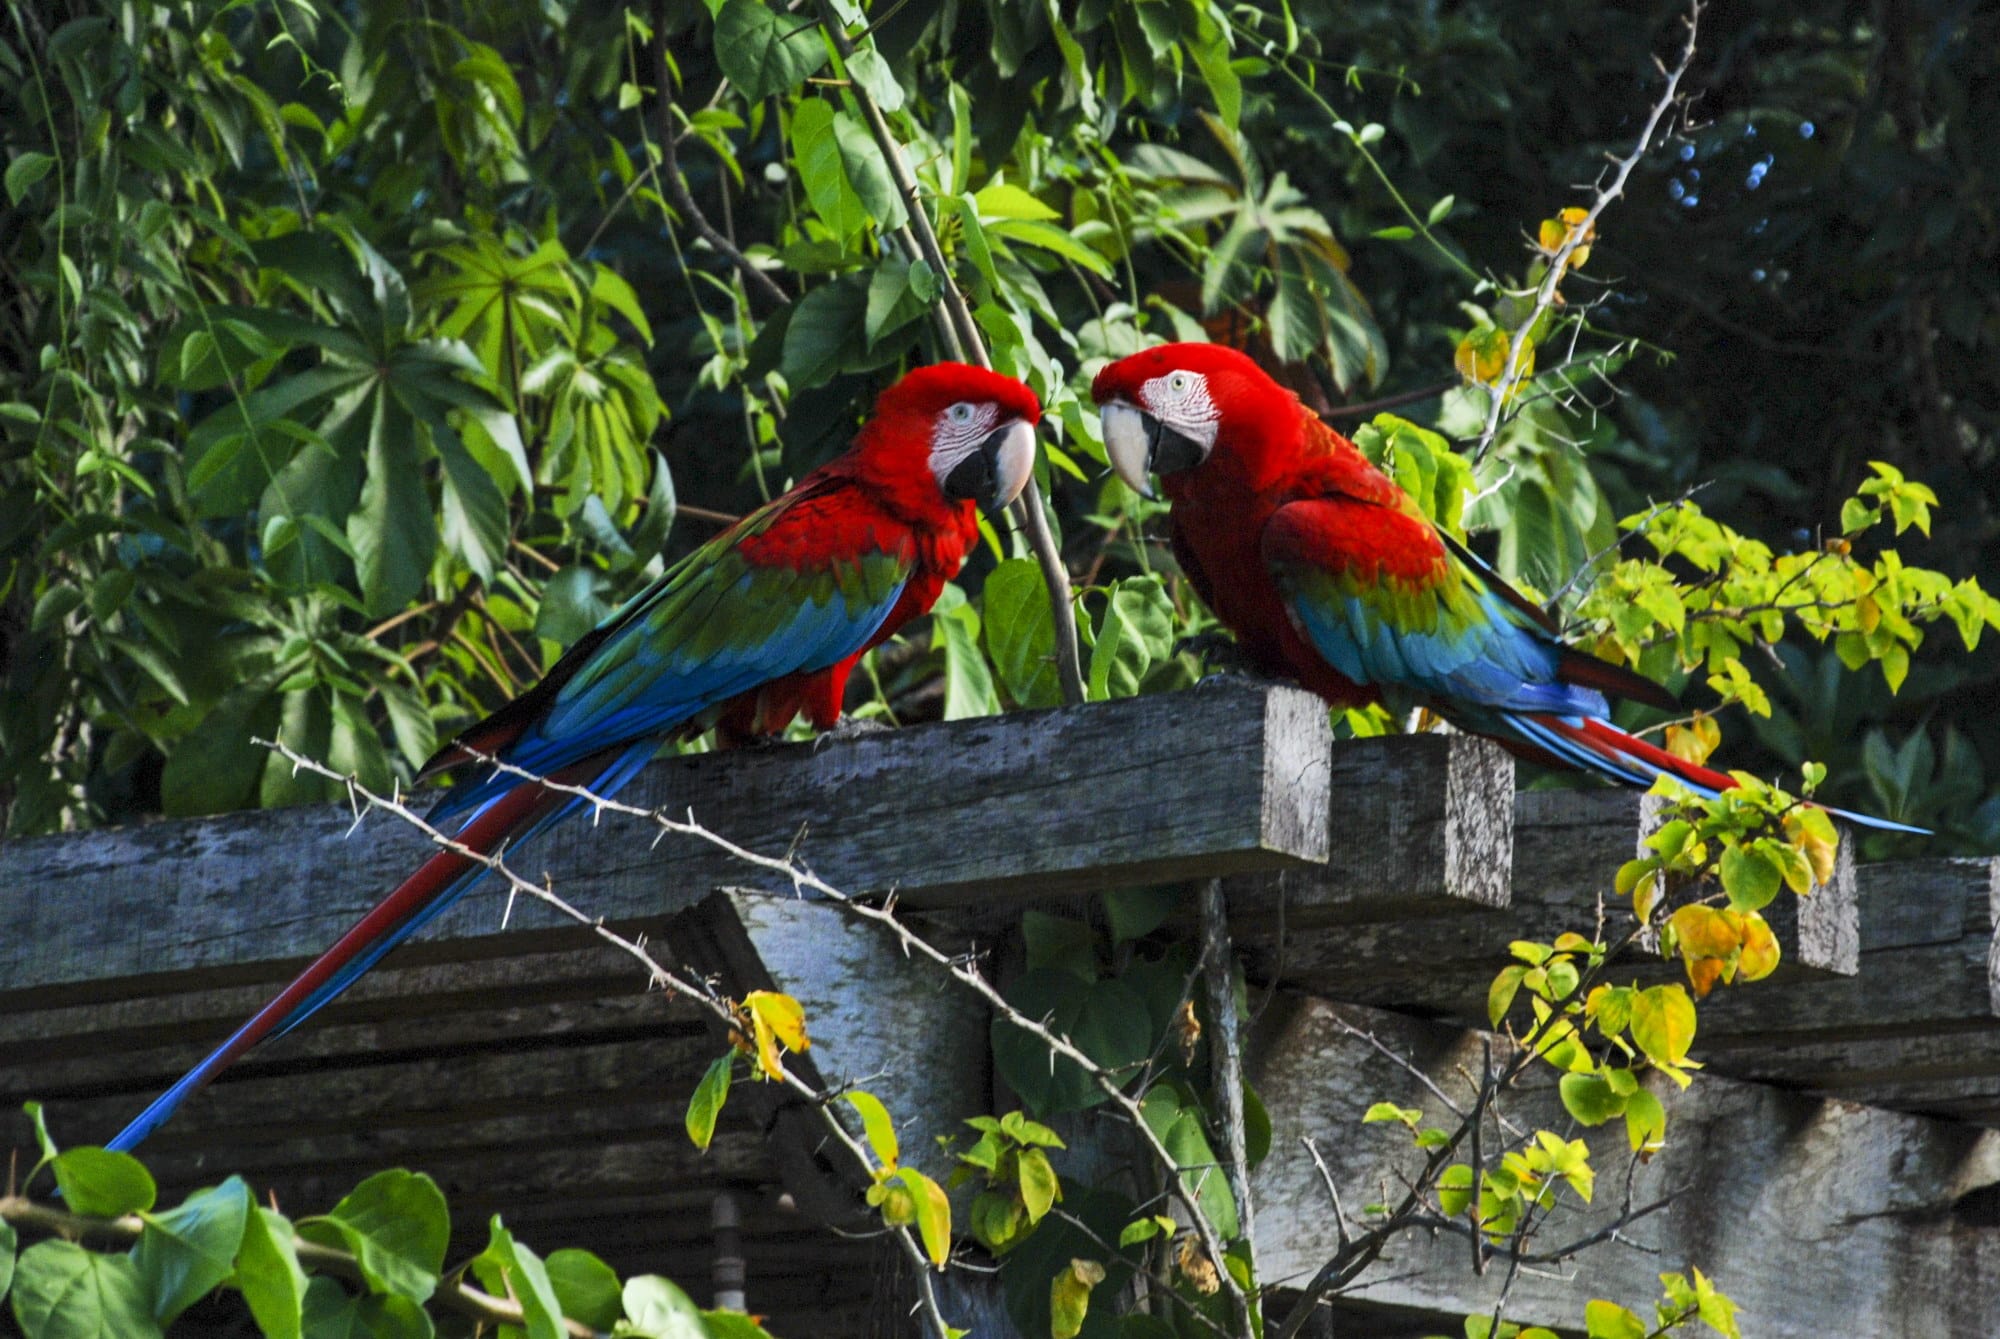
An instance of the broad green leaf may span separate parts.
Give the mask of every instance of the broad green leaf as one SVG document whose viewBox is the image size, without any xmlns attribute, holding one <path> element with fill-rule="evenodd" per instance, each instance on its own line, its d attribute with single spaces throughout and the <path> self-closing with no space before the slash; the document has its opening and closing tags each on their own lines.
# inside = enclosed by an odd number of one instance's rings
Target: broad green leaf
<svg viewBox="0 0 2000 1339">
<path fill-rule="evenodd" d="M 982 631 L 999 680 L 1016 703 L 1032 707 L 1058 705 L 1062 699 L 1056 667 L 1054 623 L 1047 590 L 1040 567 L 1031 559 L 1010 559 L 999 564 L 987 578 L 982 597 Z"/>
<path fill-rule="evenodd" d="M 1028 1016 L 1042 1020 L 1057 1036 L 1065 1036 L 1098 1065 L 1120 1072 L 1138 1066 L 1150 1052 L 1154 1033 L 1145 1002 L 1130 986 L 1114 979 L 1087 983 L 1068 972 L 1044 969 L 1025 973 L 1005 990 L 1008 1001 Z M 1052 1058 L 1046 1045 L 1033 1035 L 997 1018 L 991 1026 L 995 1066 L 1019 1095 L 1029 1111 L 1039 1116 L 1087 1108 L 1108 1099 L 1100 1086 L 1071 1061 Z"/>
<path fill-rule="evenodd" d="M 945 686 L 944 719 L 949 720 L 999 714 L 1001 707 L 985 655 L 979 649 L 980 618 L 977 610 L 961 598 L 949 609 L 941 599 L 932 612 L 932 647 L 943 651 L 945 660 Z"/>
<path fill-rule="evenodd" d="M 659 1276 L 641 1275 L 626 1280 L 623 1290 L 625 1320 L 629 1328 L 622 1332 L 650 1339 L 708 1339 L 707 1331 L 699 1309 L 677 1285 Z"/>
<path fill-rule="evenodd" d="M 1184 1104 L 1170 1085 L 1160 1084 L 1149 1090 L 1142 1102 L 1142 1112 L 1148 1124 L 1181 1171 L 1181 1183 L 1190 1191 L 1217 1232 L 1226 1239 L 1236 1237 L 1240 1227 L 1235 1200 L 1207 1135 L 1198 1106 Z"/>
<path fill-rule="evenodd" d="M 4 184 L 10 204 L 18 206 L 29 190 L 55 167 L 57 161 L 51 154 L 30 150 L 19 151 L 5 169 Z"/>
<path fill-rule="evenodd" d="M 11 1303 L 15 1317 L 26 1339 L 158 1339 L 162 1332 L 150 1313 L 147 1291 L 136 1267 L 128 1256 L 100 1254 L 68 1241 L 47 1239 L 22 1252 L 15 1264 Z"/>
<path fill-rule="evenodd" d="M 873 224 L 879 234 L 901 227 L 908 218 L 903 197 L 896 187 L 880 148 L 866 126 L 856 117 L 843 110 L 835 114 L 832 127 L 845 180 L 865 211 L 866 221 Z"/>
<path fill-rule="evenodd" d="M 1657 1146 L 1665 1135 L 1666 1117 L 1663 1105 L 1655 1095 L 1646 1089 L 1641 1088 L 1626 1096 L 1624 1113 L 1630 1144 L 1634 1151 L 1641 1151 L 1650 1146 Z"/>
<path fill-rule="evenodd" d="M 514 1239 L 497 1214 L 490 1219 L 488 1247 L 470 1263 L 474 1273 L 491 1295 L 512 1297 L 522 1308 L 523 1327 L 527 1339 L 566 1339 L 562 1309 L 542 1261 L 528 1248 Z"/>
<path fill-rule="evenodd" d="M 1560 1096 L 1565 1109 L 1582 1124 L 1595 1127 L 1622 1113 L 1628 1100 L 1615 1093 L 1605 1079 L 1595 1074 L 1570 1073 L 1562 1076 L 1559 1085 Z"/>
<path fill-rule="evenodd" d="M 827 61 L 826 43 L 816 26 L 792 14 L 778 14 L 760 0 L 725 0 L 715 18 L 714 47 L 716 59 L 729 79 L 745 97 L 753 101 L 795 89 Z"/>
<path fill-rule="evenodd" d="M 303 1307 L 303 1339 L 433 1339 L 435 1330 L 424 1308 L 407 1296 L 374 1294 L 350 1296 L 340 1284 L 328 1276 L 313 1277 L 307 1290 Z"/>
<path fill-rule="evenodd" d="M 444 1197 L 428 1175 L 393 1168 L 370 1176 L 345 1197 L 326 1215 L 301 1221 L 297 1228 L 302 1238 L 354 1254 L 368 1286 L 375 1292 L 399 1294 L 420 1303 L 427 1301 L 437 1286 L 451 1229 Z"/>
<path fill-rule="evenodd" d="M 1150 667 L 1170 654 L 1174 638 L 1174 612 L 1162 582 L 1155 576 L 1135 576 L 1120 581 L 1108 592 L 1091 653 L 1088 678 L 1089 696 L 1096 700 L 1135 695 Z"/>
<path fill-rule="evenodd" d="M 1680 1065 L 1685 1059 L 1696 1030 L 1696 1007 L 1679 985 L 1663 985 L 1648 988 L 1637 993 L 1632 1002 L 1631 1033 L 1633 1040 L 1646 1055 L 1657 1063 Z"/>
<path fill-rule="evenodd" d="M 85 1145 L 63 1151 L 53 1159 L 53 1170 L 63 1198 L 74 1212 L 87 1216 L 111 1218 L 152 1208 L 158 1195 L 153 1177 L 137 1159 L 125 1153 Z"/>
<path fill-rule="evenodd" d="M 1732 908 L 1739 911 L 1759 911 L 1774 899 L 1782 883 L 1782 869 L 1767 853 L 1755 847 L 1733 843 L 1724 849 L 1720 864 L 1721 881 Z"/>
<path fill-rule="evenodd" d="M 621 1286 L 616 1274 L 606 1263 L 590 1252 L 578 1249 L 562 1249 L 551 1253 L 544 1263 L 552 1287 L 565 1316 L 598 1331 L 609 1331 L 623 1314 Z"/>
<path fill-rule="evenodd" d="M 4 1301 L 10 1289 L 15 1269 L 17 1240 L 15 1230 L 10 1223 L 0 1219 L 0 1303 Z"/>
<path fill-rule="evenodd" d="M 685 1119 L 685 1125 L 690 1138 L 697 1148 L 706 1151 L 711 1144 L 716 1123 L 727 1098 L 733 1075 L 735 1054 L 733 1050 L 719 1057 L 708 1067 L 690 1100 Z"/>
<path fill-rule="evenodd" d="M 1038 1223 L 1063 1196 L 1060 1182 L 1043 1149 L 1033 1146 L 1020 1152 L 1017 1162 L 1021 1195 L 1030 1223 Z"/>
<path fill-rule="evenodd" d="M 905 101 L 905 92 L 887 62 L 871 43 L 857 49 L 846 63 L 846 73 L 858 84 L 865 89 L 883 111 L 892 113 L 901 109 Z"/>
<path fill-rule="evenodd" d="M 242 1294 L 262 1334 L 268 1339 L 301 1339 L 303 1304 L 309 1282 L 298 1263 L 292 1223 L 275 1210 L 255 1206 L 245 1219 L 245 1228 L 235 1263 L 235 1273 L 230 1282 Z"/>
<path fill-rule="evenodd" d="M 1615 1303 L 1600 1299 L 1593 1299 L 1587 1303 L 1585 1316 L 1588 1339 L 1646 1339 L 1651 1332 L 1648 1326 L 1632 1311 Z"/>
<path fill-rule="evenodd" d="M 807 196 L 814 210 L 839 239 L 851 237 L 869 221 L 868 210 L 850 182 L 842 144 L 836 130 L 837 113 L 829 101 L 810 97 L 800 102 L 791 114 L 791 132 L 793 156 Z"/>
<path fill-rule="evenodd" d="M 424 485 L 417 421 L 383 388 L 370 397 L 365 420 L 367 470 L 358 508 L 347 518 L 346 533 L 355 551 L 357 572 L 369 616 L 380 617 L 400 610 L 421 591 L 437 542 L 434 513 Z"/>
<path fill-rule="evenodd" d="M 706 1327 L 708 1339 L 773 1339 L 766 1330 L 747 1314 L 724 1310 L 705 1310 L 700 1313 Z"/>
<path fill-rule="evenodd" d="M 248 1186 L 234 1175 L 220 1185 L 191 1195 L 180 1206 L 161 1214 L 143 1214 L 146 1225 L 131 1255 L 152 1300 L 153 1315 L 164 1325 L 231 1276 L 246 1233 L 246 1221 L 253 1207 Z"/>
<path fill-rule="evenodd" d="M 984 220 L 1009 220 L 1052 221 L 1060 219 L 1060 213 L 1021 188 L 1005 182 L 994 182 L 973 195 L 980 214 Z"/>
<path fill-rule="evenodd" d="M 785 377 L 794 392 L 829 382 L 849 361 L 864 352 L 868 285 L 860 276 L 846 275 L 819 286 L 794 305 L 784 336 L 781 364 Z"/>
</svg>

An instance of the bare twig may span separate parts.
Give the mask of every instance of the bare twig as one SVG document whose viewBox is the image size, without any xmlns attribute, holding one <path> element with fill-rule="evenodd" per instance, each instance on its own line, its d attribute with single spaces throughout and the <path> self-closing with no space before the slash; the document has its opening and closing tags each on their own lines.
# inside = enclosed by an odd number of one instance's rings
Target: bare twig
<svg viewBox="0 0 2000 1339">
<path fill-rule="evenodd" d="M 1608 183 L 1601 178 L 1583 219 L 1568 228 L 1562 245 L 1551 255 L 1531 307 L 1511 335 L 1508 357 L 1500 380 L 1488 387 L 1489 404 L 1485 423 L 1470 456 L 1475 463 L 1484 458 L 1497 436 L 1504 411 L 1523 377 L 1523 363 L 1528 333 L 1552 306 L 1573 253 L 1587 244 L 1599 215 L 1623 193 L 1629 176 L 1650 149 L 1661 123 L 1678 100 L 1679 83 L 1690 67 L 1696 48 L 1696 37 L 1704 0 L 1694 0 L 1684 21 L 1685 39 L 1678 61 L 1670 72 L 1660 63 L 1666 82 L 1629 154 L 1614 161 Z"/>
</svg>

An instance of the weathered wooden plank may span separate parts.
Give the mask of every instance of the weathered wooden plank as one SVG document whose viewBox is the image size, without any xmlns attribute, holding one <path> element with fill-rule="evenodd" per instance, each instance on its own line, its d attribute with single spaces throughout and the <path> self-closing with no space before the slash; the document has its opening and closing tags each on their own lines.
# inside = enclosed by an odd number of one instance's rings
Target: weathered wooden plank
<svg viewBox="0 0 2000 1339">
<path fill-rule="evenodd" d="M 1643 1309 L 1658 1293 L 1658 1273 L 1696 1265 L 1713 1274 L 1767 1339 L 1817 1339 L 1827 1333 L 1866 1334 L 1876 1339 L 2000 1332 L 2000 1233 L 1982 1206 L 2000 1184 L 2000 1134 L 1702 1075 L 1686 1093 L 1658 1089 L 1670 1119 L 1668 1147 L 1634 1173 L 1639 1203 L 1687 1186 L 1685 1198 L 1626 1231 L 1652 1254 L 1605 1245 L 1558 1271 L 1527 1270 L 1514 1279 L 1507 1319 L 1581 1332 L 1585 1301 L 1606 1296 Z M 1251 1076 L 1274 1119 L 1272 1154 L 1256 1171 L 1260 1270 L 1268 1277 L 1307 1277 L 1338 1245 L 1327 1193 L 1300 1139 L 1315 1139 L 1350 1210 L 1377 1199 L 1412 1155 L 1401 1127 L 1361 1126 L 1361 1114 L 1376 1099 L 1423 1107 L 1434 1124 L 1449 1115 L 1401 1068 L 1334 1025 L 1337 1010 L 1450 1085 L 1457 1065 L 1478 1068 L 1480 1035 L 1384 1013 L 1293 997 L 1270 1009 L 1252 1047 Z M 1490 1312 L 1507 1270 L 1474 1276 L 1463 1239 L 1414 1236 L 1394 1244 L 1375 1281 L 1353 1295 L 1359 1301 L 1408 1313 Z M 1600 1174 L 1597 1204 L 1551 1227 L 1550 1243 L 1592 1231 L 1616 1211 L 1626 1156 L 1623 1131 L 1616 1123 L 1589 1136 Z M 1507 1113 L 1519 1125 L 1570 1128 L 1550 1087 L 1516 1095 Z"/>
<path fill-rule="evenodd" d="M 1511 757 L 1489 741 L 1466 735 L 1441 733 L 1347 741 L 1337 744 L 1331 754 L 1332 854 L 1325 864 L 1268 871 L 1232 879 L 1227 891 L 1233 920 L 1256 927 L 1257 939 L 1275 944 L 1279 933 L 1369 922 L 1448 915 L 1507 905 L 1513 826 Z"/>
<path fill-rule="evenodd" d="M 856 894 L 896 891 L 911 905 L 1085 891 L 1326 858 L 1329 730 L 1321 703 L 1296 688 L 1229 684 L 1212 689 L 730 753 L 666 758 L 649 767 L 625 798 L 694 819 L 751 849 L 778 854 L 790 849 L 836 886 Z M 328 943 L 425 855 L 425 843 L 404 825 L 377 814 L 354 833 L 344 808 L 312 807 L 10 843 L 0 849 L 0 1009 L 104 998 L 111 978 L 125 994 L 149 993 L 152 977 L 198 970 L 209 987 L 267 976 L 260 964 L 291 959 Z M 525 873 L 548 873 L 570 900 L 618 924 L 647 924 L 731 883 L 767 888 L 773 882 L 697 838 L 671 838 L 654 845 L 650 826 L 610 814 L 601 824 L 565 823 L 519 858 Z M 485 895 L 445 915 L 426 938 L 453 941 L 450 957 L 473 956 L 482 938 L 512 953 L 508 938 L 550 934 L 554 914 L 521 899 L 506 922 L 501 898 Z M 574 931 L 549 943 L 580 944 Z"/>
<path fill-rule="evenodd" d="M 1508 961 L 1507 944 L 1517 938 L 1549 943 L 1565 931 L 1594 934 L 1603 898 L 1607 936 L 1630 924 L 1630 910 L 1610 892 L 1618 866 L 1642 850 L 1641 840 L 1657 826 L 1660 801 L 1640 793 L 1609 790 L 1521 792 L 1513 797 L 1511 899 L 1503 908 L 1467 907 L 1462 915 L 1341 923 L 1336 932 L 1301 934 L 1299 921 L 1287 904 L 1280 938 L 1276 919 L 1261 902 L 1246 906 L 1250 921 L 1238 938 L 1252 975 L 1327 996 L 1477 1023 L 1484 1021 L 1486 988 L 1495 972 Z M 1779 941 L 1783 964 L 1773 981 L 1852 977 L 1858 967 L 1859 915 L 1852 843 L 1844 842 L 1834 878 L 1807 898 L 1782 897 L 1766 910 Z M 1636 949 L 1620 968 L 1664 977 L 1678 969 Z"/>
</svg>

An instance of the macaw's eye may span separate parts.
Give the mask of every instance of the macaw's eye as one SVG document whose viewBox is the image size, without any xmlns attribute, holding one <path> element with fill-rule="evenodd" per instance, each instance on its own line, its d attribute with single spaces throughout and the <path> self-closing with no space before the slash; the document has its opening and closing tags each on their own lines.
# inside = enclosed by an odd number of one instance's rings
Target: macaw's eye
<svg viewBox="0 0 2000 1339">
<path fill-rule="evenodd" d="M 963 424 L 970 422 L 974 416 L 974 408 L 969 402 L 960 402 L 950 406 L 947 411 L 947 416 L 952 423 Z"/>
<path fill-rule="evenodd" d="M 1187 372 L 1175 372 L 1168 377 L 1168 388 L 1177 394 L 1184 393 L 1188 390 L 1191 379 Z"/>
</svg>

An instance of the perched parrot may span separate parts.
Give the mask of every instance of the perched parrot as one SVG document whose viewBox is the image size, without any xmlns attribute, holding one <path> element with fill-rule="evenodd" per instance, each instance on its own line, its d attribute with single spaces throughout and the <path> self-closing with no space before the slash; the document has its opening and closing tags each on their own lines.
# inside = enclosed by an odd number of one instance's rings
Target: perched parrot
<svg viewBox="0 0 2000 1339">
<path fill-rule="evenodd" d="M 1150 348 L 1107 365 L 1093 381 L 1109 459 L 1126 483 L 1150 497 L 1149 475 L 1158 474 L 1169 502 L 1172 549 L 1188 578 L 1258 672 L 1295 679 L 1336 706 L 1352 708 L 1386 698 L 1392 707 L 1426 706 L 1460 728 L 1494 738 L 1525 759 L 1648 787 L 1664 772 L 1709 795 L 1736 784 L 1725 774 L 1687 762 L 1610 724 L 1607 694 L 1673 710 L 1678 704 L 1662 685 L 1564 643 L 1548 614 L 1507 585 L 1476 555 L 1431 524 L 1403 490 L 1241 352 L 1216 344 L 1182 343 Z M 1833 809 L 1841 818 L 1890 831 L 1923 831 Z"/>
<path fill-rule="evenodd" d="M 1013 378 L 950 362 L 914 370 L 883 393 L 850 449 L 682 560 L 577 642 L 536 686 L 443 746 L 419 773 L 427 779 L 487 755 L 554 781 L 611 796 L 665 743 L 714 727 L 728 740 L 779 733 L 800 713 L 822 730 L 838 719 L 849 674 L 862 654 L 929 609 L 978 539 L 977 507 L 1011 503 L 1030 475 L 1040 406 L 1032 390 Z M 129 1151 L 171 1115 L 185 1100 L 258 1042 L 293 1029 L 476 883 L 487 867 L 458 853 L 434 855 L 223 1043 L 112 1139 L 107 1147 Z M 434 825 L 457 819 L 456 841 L 482 853 L 516 846 L 579 807 L 583 801 L 495 769 L 474 769 L 429 811 Z"/>
</svg>

